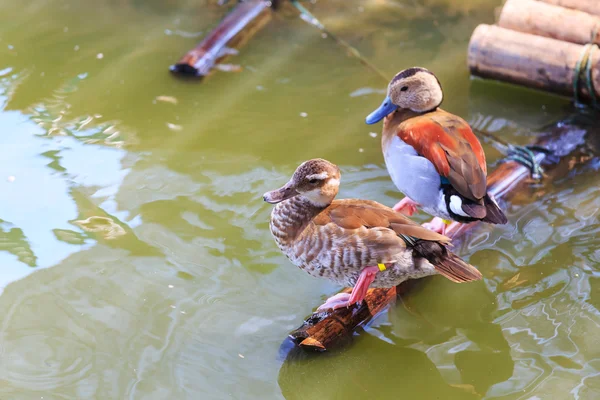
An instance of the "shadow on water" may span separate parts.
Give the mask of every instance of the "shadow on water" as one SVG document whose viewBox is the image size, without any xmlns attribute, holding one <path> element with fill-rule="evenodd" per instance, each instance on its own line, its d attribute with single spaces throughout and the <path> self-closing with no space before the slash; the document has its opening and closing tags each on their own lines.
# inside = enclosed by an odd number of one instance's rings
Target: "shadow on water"
<svg viewBox="0 0 600 400">
<path fill-rule="evenodd" d="M 403 296 L 403 300 L 389 310 L 387 315 L 380 316 L 372 327 L 358 333 L 352 344 L 341 347 L 330 353 L 308 353 L 298 348 L 291 348 L 289 342 L 284 342 L 281 350 L 286 358 L 280 370 L 278 382 L 286 399 L 346 398 L 361 395 L 370 398 L 383 398 L 400 395 L 404 392 L 412 393 L 411 398 L 427 399 L 439 396 L 450 399 L 477 399 L 486 393 L 490 387 L 511 377 L 513 373 L 514 363 L 511 357 L 509 345 L 503 335 L 501 327 L 493 321 L 495 313 L 494 297 L 483 283 L 469 286 L 458 294 L 451 284 L 434 282 L 426 279 Z M 453 309 L 453 317 L 446 316 L 445 309 Z M 370 354 L 369 360 L 363 357 L 365 350 Z"/>
</svg>

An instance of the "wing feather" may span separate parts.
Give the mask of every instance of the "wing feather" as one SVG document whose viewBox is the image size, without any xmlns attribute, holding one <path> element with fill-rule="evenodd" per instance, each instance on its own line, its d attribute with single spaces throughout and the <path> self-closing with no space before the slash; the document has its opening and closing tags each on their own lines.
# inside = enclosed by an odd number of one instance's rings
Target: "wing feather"
<svg viewBox="0 0 600 400">
<path fill-rule="evenodd" d="M 313 220 L 316 225 L 324 225 L 329 223 L 333 223 L 344 229 L 357 229 L 364 227 L 368 229 L 381 228 L 385 228 L 394 231 L 396 235 L 406 235 L 417 239 L 440 242 L 446 244 L 450 242 L 449 238 L 423 227 L 404 215 L 396 212 L 390 208 L 373 201 L 348 199 L 350 200 L 336 200 L 326 209 Z"/>
<path fill-rule="evenodd" d="M 484 197 L 487 190 L 487 168 L 483 149 L 466 121 L 459 117 L 438 109 L 437 111 L 413 117 L 406 120 L 399 124 L 397 134 L 402 140 L 413 147 L 421 155 L 431 161 L 440 175 L 447 178 L 459 194 L 473 201 L 479 201 Z"/>
</svg>

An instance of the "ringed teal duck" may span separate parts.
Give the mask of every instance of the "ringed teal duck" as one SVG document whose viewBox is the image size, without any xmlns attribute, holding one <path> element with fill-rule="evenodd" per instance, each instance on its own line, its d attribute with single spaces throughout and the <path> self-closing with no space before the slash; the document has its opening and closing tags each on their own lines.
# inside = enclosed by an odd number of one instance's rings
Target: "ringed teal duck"
<svg viewBox="0 0 600 400">
<path fill-rule="evenodd" d="M 270 230 L 279 248 L 294 264 L 313 276 L 327 278 L 341 285 L 353 287 L 351 294 L 341 293 L 328 299 L 318 310 L 349 306 L 363 300 L 369 287 L 393 287 L 408 279 L 416 279 L 438 273 L 456 283 L 478 280 L 482 277 L 479 271 L 448 250 L 449 238 L 424 227 L 388 207 L 374 201 L 352 199 L 334 200 L 339 190 L 341 174 L 337 166 L 324 159 L 312 159 L 301 164 L 287 183 L 282 187 L 264 194 L 264 201 L 276 205 L 271 212 Z"/>
<path fill-rule="evenodd" d="M 443 234 L 448 219 L 464 223 L 479 221 L 495 224 L 506 224 L 507 218 L 494 199 L 487 191 L 487 171 L 485 155 L 482 146 L 465 120 L 439 108 L 443 98 L 441 84 L 434 74 L 424 68 L 414 67 L 399 72 L 389 83 L 386 97 L 380 106 L 366 118 L 366 124 L 374 124 L 383 119 L 382 149 L 388 171 L 393 182 L 406 197 L 392 208 L 406 215 L 411 215 L 419 208 L 437 218 L 424 226 Z"/>
</svg>

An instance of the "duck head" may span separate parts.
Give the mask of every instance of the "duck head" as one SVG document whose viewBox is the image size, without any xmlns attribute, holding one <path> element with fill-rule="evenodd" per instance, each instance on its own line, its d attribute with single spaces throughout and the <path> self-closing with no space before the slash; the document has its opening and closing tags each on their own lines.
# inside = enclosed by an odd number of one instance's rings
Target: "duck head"
<svg viewBox="0 0 600 400">
<path fill-rule="evenodd" d="M 413 67 L 404 70 L 398 73 L 391 81 L 388 86 L 387 96 L 382 103 L 379 108 L 372 112 L 366 119 L 366 124 L 373 124 L 378 122 L 390 114 L 398 109 L 407 109 L 420 113 L 434 110 L 440 105 L 443 99 L 443 94 L 440 82 L 435 75 L 425 68 L 417 67 Z"/>
<path fill-rule="evenodd" d="M 301 196 L 316 207 L 326 207 L 331 203 L 337 194 L 339 189 L 341 174 L 339 168 L 335 165 L 324 159 L 312 159 L 303 163 L 298 167 L 290 180 L 281 188 L 265 193 L 263 197 L 266 202 L 275 204 L 297 196 Z"/>
</svg>

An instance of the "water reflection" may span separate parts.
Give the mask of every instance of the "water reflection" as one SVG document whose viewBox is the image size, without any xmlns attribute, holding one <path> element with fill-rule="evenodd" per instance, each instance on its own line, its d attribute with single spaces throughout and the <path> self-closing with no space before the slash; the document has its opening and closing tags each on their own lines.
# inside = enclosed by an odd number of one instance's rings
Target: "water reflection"
<svg viewBox="0 0 600 400">
<path fill-rule="evenodd" d="M 77 191 L 87 188 L 102 187 L 106 193 L 110 184 L 118 184 L 123 173 L 120 162 L 125 152 L 109 148 L 95 148 L 87 146 L 68 130 L 60 130 L 62 126 L 72 125 L 65 119 L 65 113 L 50 110 L 65 109 L 56 104 L 66 104 L 60 95 L 50 101 L 41 103 L 32 115 L 14 111 L 0 113 L 0 125 L 11 127 L 11 135 L 5 135 L 3 144 L 4 152 L 0 162 L 0 169 L 7 174 L 0 182 L 0 189 L 4 194 L 0 202 L 0 207 L 6 215 L 7 238 L 15 241 L 15 245 L 5 246 L 4 250 L 15 253 L 21 261 L 32 267 L 46 267 L 54 265 L 72 253 L 89 247 L 92 243 L 86 240 L 85 229 L 77 229 L 76 220 L 81 209 L 77 203 Z M 23 76 L 15 73 L 1 78 L 5 102 L 14 93 Z M 0 287 L 5 287 L 8 283 L 21 278 L 33 271 L 29 269 L 13 268 L 1 276 Z M 99 126 L 92 126 L 87 130 L 80 129 L 85 137 L 98 135 Z M 61 131 L 57 140 L 52 138 L 57 131 Z M 27 208 L 20 207 L 26 198 Z"/>
<path fill-rule="evenodd" d="M 293 350 L 280 370 L 279 383 L 286 398 L 336 398 L 362 395 L 371 398 L 381 398 L 407 391 L 415 398 L 426 399 L 438 396 L 445 398 L 482 398 L 494 384 L 503 382 L 512 376 L 514 366 L 509 345 L 503 334 L 502 329 L 494 320 L 495 315 L 494 296 L 483 283 L 466 287 L 464 291 L 457 292 L 453 284 L 425 278 L 404 296 L 400 305 L 393 307 L 372 326 L 355 341 L 352 347 L 341 350 L 336 354 L 313 357 Z M 360 355 L 366 347 L 372 357 L 367 361 Z"/>
<path fill-rule="evenodd" d="M 285 399 L 306 399 L 365 398 L 384 398 L 401 396 L 405 393 L 411 393 L 411 398 L 426 399 L 441 395 L 445 399 L 481 399 L 469 385 L 450 386 L 425 352 L 380 340 L 369 340 L 368 347 L 374 359 L 384 359 L 388 362 L 366 362 L 360 355 L 350 351 L 345 355 L 337 357 L 322 357 L 318 360 L 289 363 L 282 367 L 279 377 L 279 382 Z"/>
</svg>

